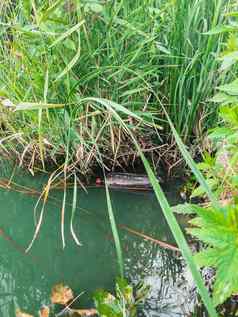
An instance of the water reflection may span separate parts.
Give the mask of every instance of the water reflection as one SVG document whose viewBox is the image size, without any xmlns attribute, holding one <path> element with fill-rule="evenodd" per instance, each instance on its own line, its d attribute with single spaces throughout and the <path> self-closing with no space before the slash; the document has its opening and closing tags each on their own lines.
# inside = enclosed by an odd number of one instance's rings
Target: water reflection
<svg viewBox="0 0 238 317">
<path fill-rule="evenodd" d="M 128 251 L 130 256 L 126 259 L 126 271 L 130 279 L 136 285 L 139 281 L 143 280 L 145 284 L 150 286 L 150 292 L 146 304 L 141 313 L 140 316 L 156 316 L 165 317 L 188 316 L 193 311 L 196 300 L 196 294 L 190 273 L 182 260 L 174 251 L 170 251 L 159 248 L 149 242 L 133 241 Z"/>
</svg>

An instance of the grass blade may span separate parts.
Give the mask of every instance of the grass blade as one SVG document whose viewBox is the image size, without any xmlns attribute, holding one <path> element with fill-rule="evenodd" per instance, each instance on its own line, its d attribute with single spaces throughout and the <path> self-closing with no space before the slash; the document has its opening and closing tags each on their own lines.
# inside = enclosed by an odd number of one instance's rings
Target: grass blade
<svg viewBox="0 0 238 317">
<path fill-rule="evenodd" d="M 74 218 L 76 210 L 77 204 L 77 178 L 75 174 L 74 176 L 74 185 L 73 198 L 72 211 L 70 225 L 70 230 L 73 238 L 75 242 L 78 246 L 82 246 L 82 245 L 79 241 L 73 227 Z"/>
<path fill-rule="evenodd" d="M 42 22 L 46 21 L 49 17 L 49 16 L 53 14 L 53 12 L 65 1 L 63 0 L 58 0 L 56 1 L 41 14 L 40 22 Z"/>
<path fill-rule="evenodd" d="M 61 231 L 62 243 L 63 249 L 64 249 L 66 245 L 65 242 L 65 235 L 64 231 L 65 225 L 65 213 L 66 197 L 66 181 L 64 178 L 64 190 L 62 206 L 61 211 Z"/>
<path fill-rule="evenodd" d="M 78 32 L 78 48 L 77 52 L 73 58 L 67 65 L 64 69 L 57 77 L 55 80 L 55 82 L 62 78 L 64 76 L 74 67 L 78 60 L 80 56 L 81 52 L 81 45 L 80 36 L 80 32 Z"/>
<path fill-rule="evenodd" d="M 191 251 L 188 245 L 183 233 L 181 229 L 163 192 L 159 184 L 157 179 L 152 170 L 149 163 L 137 144 L 137 148 L 139 152 L 149 178 L 154 190 L 156 196 L 160 205 L 164 215 L 182 254 L 188 265 L 201 297 L 206 307 L 210 317 L 218 317 L 217 313 L 212 303 L 212 301 L 204 284 L 201 276 L 195 262 Z"/>
<path fill-rule="evenodd" d="M 14 110 L 15 111 L 35 110 L 44 109 L 48 109 L 61 108 L 65 107 L 65 104 L 58 104 L 44 103 L 38 102 L 40 103 L 23 102 L 21 102 L 17 104 Z"/>
<path fill-rule="evenodd" d="M 111 201 L 110 195 L 107 182 L 105 178 L 105 181 L 106 197 L 107 201 L 108 213 L 112 231 L 115 244 L 118 262 L 121 277 L 123 277 L 124 276 L 123 261 L 122 251 L 120 241 L 119 236 L 113 211 Z"/>
<path fill-rule="evenodd" d="M 212 203 L 214 207 L 218 209 L 222 208 L 221 207 L 216 197 L 213 193 L 211 189 L 206 180 L 198 168 L 195 162 L 186 148 L 175 128 L 171 120 L 164 107 L 163 108 L 169 124 L 177 144 L 183 157 L 193 173 L 197 180 L 204 189 L 208 197 Z"/>
<path fill-rule="evenodd" d="M 71 34 L 79 29 L 81 25 L 85 23 L 85 20 L 84 20 L 80 22 L 71 28 L 66 32 L 64 33 L 55 40 L 49 48 L 52 48 L 53 47 L 64 40 L 66 38 L 70 36 Z"/>
</svg>

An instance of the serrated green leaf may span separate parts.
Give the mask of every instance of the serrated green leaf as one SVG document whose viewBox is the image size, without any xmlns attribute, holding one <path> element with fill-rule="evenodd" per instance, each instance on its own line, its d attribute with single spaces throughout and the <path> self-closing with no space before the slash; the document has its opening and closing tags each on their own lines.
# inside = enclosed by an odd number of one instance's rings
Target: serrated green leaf
<svg viewBox="0 0 238 317">
<path fill-rule="evenodd" d="M 202 163 L 199 163 L 198 162 L 197 167 L 200 169 L 198 170 L 205 171 L 211 168 L 211 165 L 205 162 L 200 162 Z"/>
<path fill-rule="evenodd" d="M 220 109 L 220 115 L 226 122 L 227 123 L 233 126 L 237 127 L 238 125 L 238 107 L 237 105 L 232 107 L 230 106 L 221 106 Z"/>
<path fill-rule="evenodd" d="M 172 207 L 172 211 L 175 213 L 182 214 L 195 214 L 195 205 L 186 203 L 184 204 L 180 204 Z"/>
<path fill-rule="evenodd" d="M 214 141 L 218 141 L 218 140 L 227 138 L 229 135 L 233 134 L 234 131 L 230 128 L 222 127 L 221 128 L 217 128 L 213 130 L 214 131 L 209 134 L 209 139 L 213 140 Z"/>
<path fill-rule="evenodd" d="M 217 265 L 217 259 L 218 261 L 217 253 L 216 249 L 210 248 L 207 249 L 202 251 L 198 253 L 194 256 L 195 260 L 199 266 L 200 267 L 216 267 Z"/>
<path fill-rule="evenodd" d="M 225 247 L 221 249 L 216 250 L 219 255 L 217 266 L 216 281 L 214 286 L 213 299 L 214 303 L 216 306 L 222 303 L 233 294 L 236 294 L 238 290 L 238 252 L 237 237 L 238 231 L 235 238 L 234 243 Z"/>
<path fill-rule="evenodd" d="M 197 187 L 192 193 L 191 198 L 199 197 L 203 196 L 206 192 L 203 186 L 201 186 L 201 185 Z M 211 189 L 214 189 L 218 184 L 218 180 L 216 179 L 211 179 L 207 180 L 207 183 Z"/>
<path fill-rule="evenodd" d="M 236 96 L 232 96 L 228 95 L 225 93 L 220 92 L 214 96 L 211 100 L 212 102 L 226 104 L 233 104 L 238 102 L 238 98 Z"/>
<path fill-rule="evenodd" d="M 224 213 L 222 213 L 218 210 L 197 208 L 197 213 L 199 216 L 191 221 L 192 224 L 197 226 L 197 228 L 193 228 L 189 230 L 190 233 L 198 238 L 209 246 L 207 249 L 202 251 L 195 255 L 195 260 L 200 267 L 209 266 L 216 269 L 216 281 L 214 285 L 213 297 L 213 301 L 216 306 L 222 303 L 233 294 L 236 294 L 238 290 L 238 214 L 238 208 L 233 205 L 224 208 Z"/>
</svg>

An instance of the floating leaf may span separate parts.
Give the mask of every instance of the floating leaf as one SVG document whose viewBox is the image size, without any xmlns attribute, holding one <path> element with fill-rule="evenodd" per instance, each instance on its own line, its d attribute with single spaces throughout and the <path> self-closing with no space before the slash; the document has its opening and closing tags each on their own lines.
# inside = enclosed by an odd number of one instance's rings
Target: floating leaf
<svg viewBox="0 0 238 317">
<path fill-rule="evenodd" d="M 73 292 L 69 287 L 62 284 L 58 284 L 53 287 L 51 295 L 51 302 L 54 304 L 58 304 L 65 305 L 74 298 Z"/>
<path fill-rule="evenodd" d="M 16 317 L 33 317 L 33 315 L 31 315 L 21 311 L 22 310 L 18 309 L 16 311 Z"/>
</svg>

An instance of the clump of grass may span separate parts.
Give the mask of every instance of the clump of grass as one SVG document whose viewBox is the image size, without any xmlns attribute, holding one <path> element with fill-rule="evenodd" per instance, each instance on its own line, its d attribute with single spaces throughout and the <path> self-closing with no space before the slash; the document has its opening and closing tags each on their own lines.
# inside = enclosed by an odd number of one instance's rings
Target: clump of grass
<svg viewBox="0 0 238 317">
<path fill-rule="evenodd" d="M 130 110 L 136 112 L 145 112 L 151 108 L 151 93 L 149 83 L 157 80 L 156 52 L 154 39 L 151 32 L 157 22 L 148 14 L 147 5 L 142 0 L 131 3 L 105 3 L 96 7 L 72 1 L 70 7 L 63 3 L 43 1 L 33 6 L 25 7 L 21 4 L 9 5 L 3 16 L 4 24 L 3 39 L 1 43 L 1 61 L 0 72 L 2 80 L 1 88 L 1 96 L 10 100 L 20 109 L 26 111 L 6 114 L 6 119 L 2 133 L 19 131 L 23 134 L 16 141 L 20 147 L 19 152 L 24 154 L 21 160 L 26 159 L 43 163 L 49 159 L 56 160 L 65 156 L 68 150 L 71 160 L 77 160 L 81 171 L 86 173 L 91 163 L 98 160 L 97 152 L 94 143 L 99 144 L 99 149 L 114 162 L 118 156 L 130 149 L 131 144 L 110 113 L 104 109 L 97 109 L 90 103 L 80 104 L 81 97 L 97 96 L 111 99 L 126 106 Z M 128 125 L 133 125 L 139 135 L 143 135 L 143 127 L 127 115 L 123 118 Z"/>
<path fill-rule="evenodd" d="M 194 136 L 198 137 L 202 135 L 207 128 L 213 125 L 217 122 L 217 115 L 216 108 L 213 103 L 209 100 L 213 94 L 215 88 L 222 80 L 222 74 L 218 71 L 219 63 L 216 57 L 220 54 L 223 43 L 223 37 L 218 35 L 214 36 L 206 34 L 212 29 L 220 24 L 229 5 L 230 1 L 215 0 L 207 1 L 200 0 L 196 1 L 178 0 L 175 6 L 173 1 L 167 2 L 167 7 L 165 11 L 165 18 L 168 24 L 163 30 L 163 36 L 162 40 L 169 52 L 162 57 L 161 64 L 164 66 L 162 91 L 164 95 L 163 103 L 166 107 L 168 113 L 176 129 L 181 136 L 183 141 L 187 142 Z"/>
<path fill-rule="evenodd" d="M 35 166 L 45 168 L 50 162 L 58 167 L 67 158 L 68 166 L 77 166 L 82 173 L 87 174 L 95 163 L 99 162 L 102 156 L 106 168 L 128 164 L 126 153 L 130 152 L 133 144 L 128 136 L 108 110 L 101 107 L 96 108 L 93 102 L 80 103 L 82 98 L 93 96 L 113 100 L 137 115 L 146 117 L 150 121 L 164 127 L 163 141 L 168 139 L 167 121 L 155 95 L 158 95 L 184 140 L 189 140 L 204 113 L 217 112 L 205 103 L 218 79 L 216 64 L 212 55 L 219 52 L 220 42 L 218 37 L 203 35 L 211 26 L 215 26 L 222 17 L 222 13 L 225 8 L 222 1 L 167 1 L 143 0 L 116 2 L 82 1 L 45 1 L 21 2 L 6 1 L 0 14 L 1 31 L 0 50 L 0 96 L 6 102 L 2 102 L 1 137 L 6 139 L 0 144 L 5 153 L 14 153 L 18 155 L 19 161 L 33 171 Z M 140 139 L 147 151 L 162 142 L 157 129 L 149 127 L 127 114 L 122 114 L 123 120 Z M 95 144 L 101 153 L 98 155 Z M 23 110 L 13 112 L 10 109 Z"/>
</svg>

